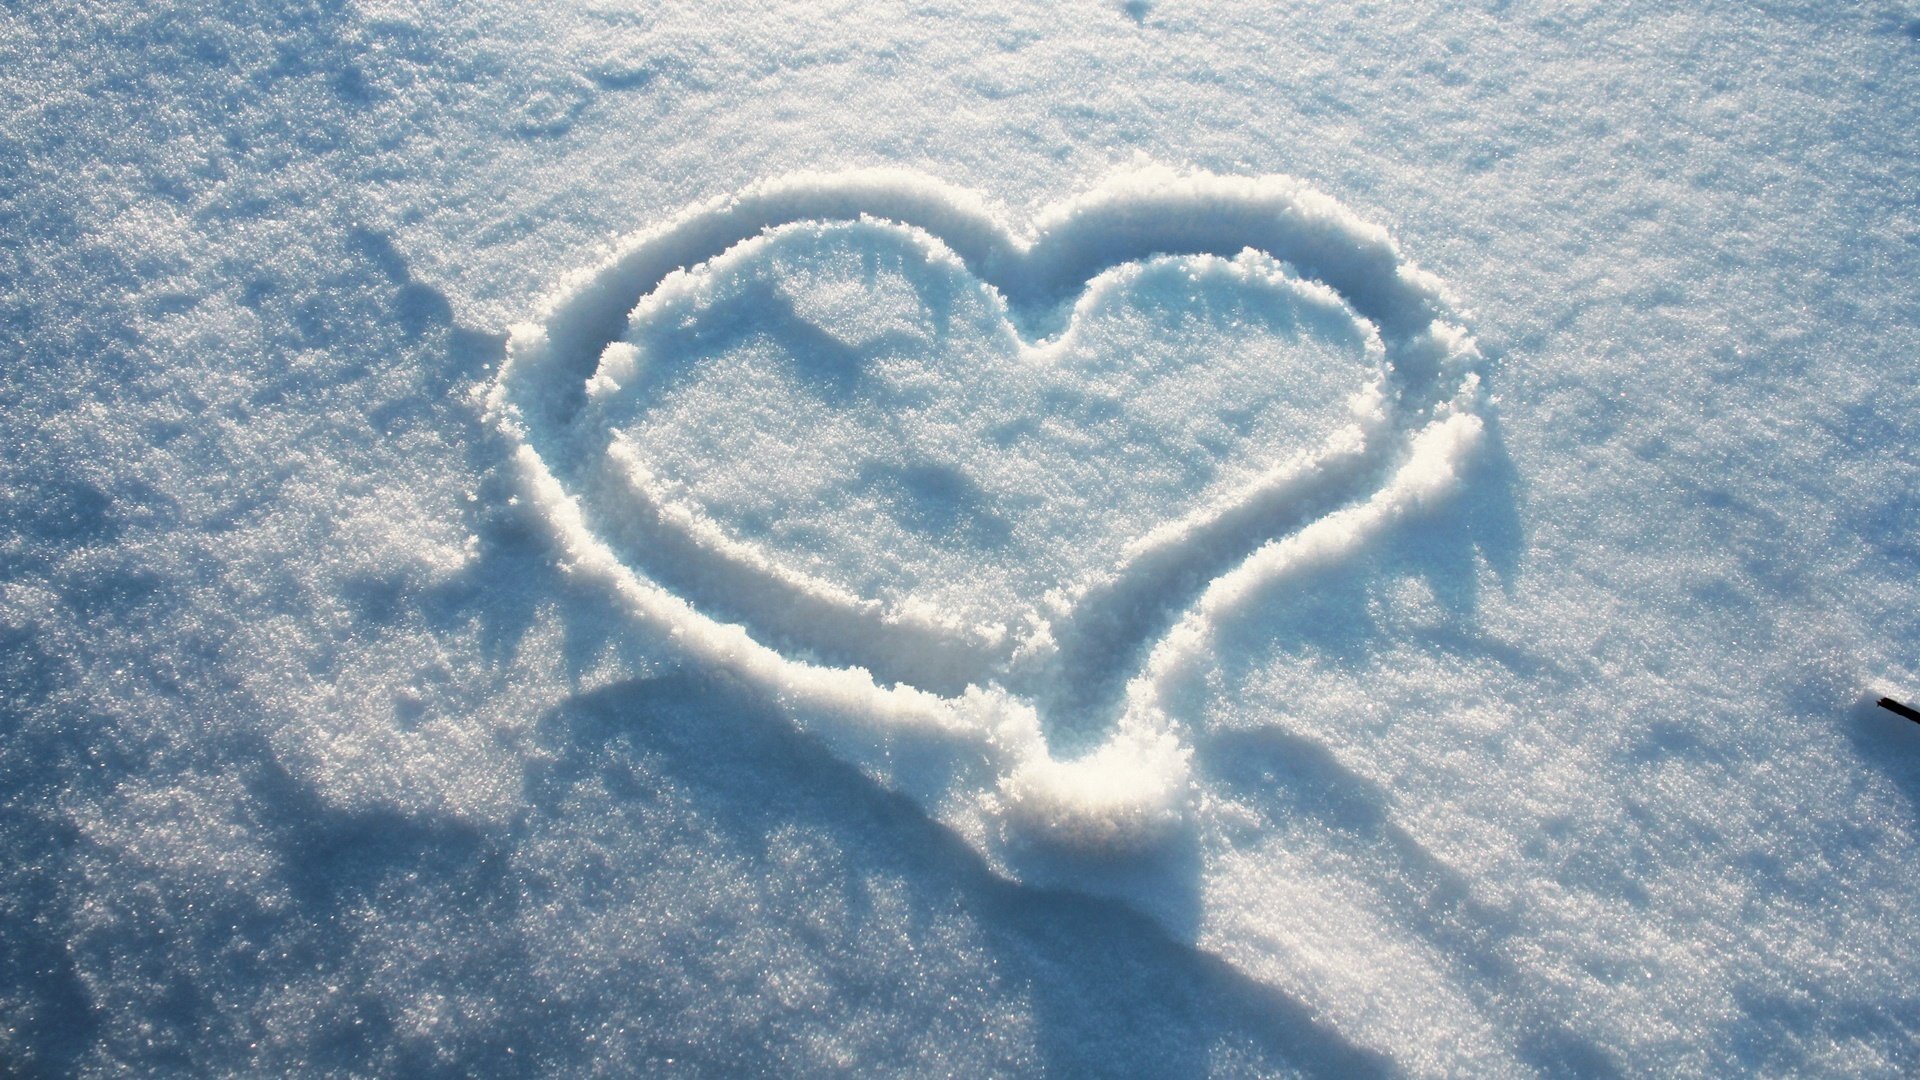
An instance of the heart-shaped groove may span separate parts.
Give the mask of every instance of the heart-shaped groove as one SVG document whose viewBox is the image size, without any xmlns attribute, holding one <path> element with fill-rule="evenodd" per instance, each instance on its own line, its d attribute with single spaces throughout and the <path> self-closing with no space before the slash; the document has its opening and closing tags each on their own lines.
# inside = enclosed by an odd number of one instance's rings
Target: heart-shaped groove
<svg viewBox="0 0 1920 1080">
<path fill-rule="evenodd" d="M 1267 256 L 1161 258 L 1104 272 L 1080 297 L 1068 332 L 1039 349 L 1017 338 L 1000 297 L 934 237 L 902 225 L 872 221 L 780 226 L 687 273 L 675 273 L 635 308 L 626 340 L 607 346 L 575 428 L 610 433 L 595 498 L 605 525 L 643 572 L 714 616 L 742 623 L 773 645 L 946 695 L 994 682 L 1038 701 L 1057 746 L 1069 720 L 1103 720 L 1111 696 L 1169 597 L 1131 595 L 1134 632 L 1080 601 L 1116 567 L 1153 567 L 1139 556 L 1150 524 L 1218 518 L 1226 501 L 1245 502 L 1249 473 L 1325 481 L 1356 440 L 1333 429 L 1364 373 L 1363 404 L 1377 410 L 1385 351 L 1376 332 L 1326 288 L 1298 281 Z M 1059 659 L 1059 642 L 1085 643 L 1087 625 L 1101 625 L 1114 648 Z M 1287 470 L 1268 458 L 1303 439 L 1322 448 L 1298 451 Z M 1064 708 L 1060 687 L 1072 687 L 1080 707 Z M 1308 503 L 1304 483 L 1286 503 Z"/>
<path fill-rule="evenodd" d="M 801 724 L 967 837 L 999 870 L 1020 877 L 1013 854 L 1037 840 L 1110 851 L 1162 839 L 1188 819 L 1186 738 L 1163 695 L 1207 654 L 1213 629 L 1264 590 L 1351 554 L 1398 517 L 1449 493 L 1481 431 L 1477 349 L 1454 319 L 1438 282 L 1403 259 L 1386 233 L 1291 177 L 1238 178 L 1144 170 L 1120 176 L 1040 216 L 1027 237 L 1004 227 L 982 199 L 915 174 L 877 171 L 787 176 L 688 210 L 669 223 L 627 238 L 601 267 L 567 280 L 538 323 L 516 327 L 488 402 L 491 415 L 516 444 L 528 496 L 552 525 L 573 567 L 605 582 L 637 617 L 668 635 L 695 661 L 727 670 L 781 698 Z M 628 318 L 678 270 L 700 267 L 784 226 L 863 221 L 888 223 L 951 255 L 996 292 L 1027 347 L 1049 348 L 1072 336 L 1090 284 L 1116 268 L 1173 255 L 1278 261 L 1294 282 L 1327 292 L 1377 332 L 1383 374 L 1335 436 L 1130 543 L 1119 564 L 1010 633 L 994 633 L 926 610 L 899 610 L 795 570 L 671 498 L 668 484 L 633 445 L 592 428 L 592 395 L 618 385 Z"/>
</svg>

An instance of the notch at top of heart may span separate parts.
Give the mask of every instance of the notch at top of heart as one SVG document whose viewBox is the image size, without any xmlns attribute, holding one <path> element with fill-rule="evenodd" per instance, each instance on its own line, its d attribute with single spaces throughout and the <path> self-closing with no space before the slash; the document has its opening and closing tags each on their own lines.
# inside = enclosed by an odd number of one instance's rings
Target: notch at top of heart
<svg viewBox="0 0 1920 1080">
<path fill-rule="evenodd" d="M 1458 350 L 1407 350 L 1404 346 L 1446 322 L 1450 305 L 1439 280 L 1406 260 L 1387 233 L 1301 181 L 1286 176 L 1232 177 L 1154 167 L 1120 173 L 1089 191 L 1038 214 L 1027 232 L 1010 229 L 982 196 L 917 173 L 881 169 L 831 173 L 802 173 L 771 179 L 688 209 L 668 222 L 626 237 L 602 266 L 568 278 L 540 315 L 545 347 L 529 358 L 539 369 L 519 373 L 545 390 L 546 406 L 565 410 L 596 366 L 603 346 L 619 336 L 632 305 L 675 270 L 698 265 L 769 229 L 798 222 L 880 219 L 914 227 L 943 242 L 981 279 L 1003 295 L 1018 331 L 1031 341 L 1062 331 L 1069 301 L 1093 278 L 1110 268 L 1160 255 L 1236 255 L 1248 249 L 1264 252 L 1336 290 L 1355 312 L 1375 325 L 1393 353 L 1400 382 L 1424 382 L 1446 373 L 1423 369 Z"/>
</svg>

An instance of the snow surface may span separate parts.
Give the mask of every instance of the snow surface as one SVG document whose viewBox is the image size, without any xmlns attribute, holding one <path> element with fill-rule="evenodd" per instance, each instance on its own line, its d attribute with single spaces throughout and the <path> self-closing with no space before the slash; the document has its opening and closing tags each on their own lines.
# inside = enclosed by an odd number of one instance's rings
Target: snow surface
<svg viewBox="0 0 1920 1080">
<path fill-rule="evenodd" d="M 1920 9 L 1892 4 L 1314 4 L 805 5 L 727 14 L 675 2 L 0 5 L 0 844 L 0 1064 L 22 1074 L 1911 1075 L 1920 1065 L 1920 728 L 1871 704 L 1920 689 Z"/>
</svg>

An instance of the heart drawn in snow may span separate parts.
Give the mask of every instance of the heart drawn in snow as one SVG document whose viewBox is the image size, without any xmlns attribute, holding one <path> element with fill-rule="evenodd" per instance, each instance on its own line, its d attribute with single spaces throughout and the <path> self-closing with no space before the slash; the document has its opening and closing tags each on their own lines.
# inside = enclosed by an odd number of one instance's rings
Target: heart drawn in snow
<svg viewBox="0 0 1920 1080">
<path fill-rule="evenodd" d="M 1186 816 L 1186 741 L 1159 690 L 1206 651 L 1213 627 L 1256 590 L 1344 556 L 1406 511 L 1446 494 L 1481 430 L 1475 348 L 1450 315 L 1438 283 L 1403 260 L 1385 233 L 1296 181 L 1146 172 L 1125 175 L 1042 216 L 1026 236 L 1007 229 L 980 199 L 915 175 L 880 172 L 790 176 L 696 208 L 627 240 L 601 268 L 568 283 L 537 324 L 515 328 L 489 411 L 516 443 L 528 491 L 578 570 L 603 580 L 638 618 L 669 635 L 696 661 L 724 668 L 778 696 L 797 720 L 877 778 L 917 799 L 1006 871 L 1009 852 L 1037 842 L 1116 850 L 1176 831 Z"/>
</svg>

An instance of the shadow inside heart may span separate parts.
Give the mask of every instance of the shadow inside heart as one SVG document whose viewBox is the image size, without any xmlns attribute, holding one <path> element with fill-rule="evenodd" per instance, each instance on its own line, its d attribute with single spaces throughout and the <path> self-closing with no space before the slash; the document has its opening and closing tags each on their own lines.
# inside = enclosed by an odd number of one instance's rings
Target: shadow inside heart
<svg viewBox="0 0 1920 1080">
<path fill-rule="evenodd" d="M 898 465 L 870 460 L 859 467 L 855 488 L 885 508 L 889 516 L 902 527 L 944 544 L 959 544 L 979 550 L 1004 547 L 1012 539 L 1013 527 L 998 509 L 995 497 L 964 471 L 953 465 L 926 460 Z"/>
</svg>

